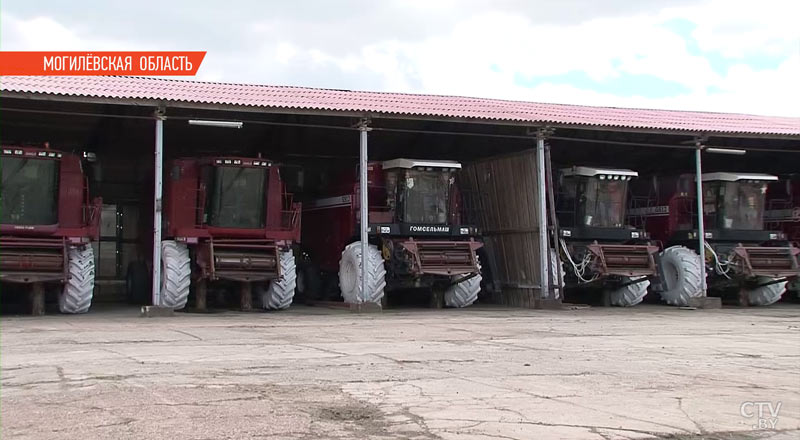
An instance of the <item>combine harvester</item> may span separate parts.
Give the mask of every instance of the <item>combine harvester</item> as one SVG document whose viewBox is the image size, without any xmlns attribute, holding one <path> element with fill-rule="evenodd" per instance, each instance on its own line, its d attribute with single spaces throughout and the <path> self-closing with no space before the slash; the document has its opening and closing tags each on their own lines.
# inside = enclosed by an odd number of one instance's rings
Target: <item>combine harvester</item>
<svg viewBox="0 0 800 440">
<path fill-rule="evenodd" d="M 667 248 L 659 255 L 660 282 L 651 286 L 667 303 L 678 306 L 688 305 L 692 297 L 702 296 L 701 264 L 706 265 L 708 292 L 717 296 L 735 296 L 741 305 L 768 305 L 777 302 L 785 291 L 787 283 L 800 275 L 798 264 L 799 249 L 787 241 L 785 232 L 764 230 L 764 214 L 768 182 L 778 181 L 776 176 L 753 173 L 716 172 L 703 174 L 703 212 L 705 228 L 705 250 L 698 249 L 695 178 L 689 174 L 668 178 L 654 178 L 640 187 L 638 192 L 640 200 L 647 200 L 646 206 L 631 213 L 655 239 L 661 240 Z"/>
<path fill-rule="evenodd" d="M 304 205 L 303 243 L 313 262 L 313 270 L 303 271 L 304 285 L 319 286 L 320 273 L 330 279 L 338 275 L 338 286 L 344 301 L 351 304 L 383 302 L 384 292 L 406 288 L 425 288 L 433 290 L 432 304 L 437 307 L 467 307 L 475 301 L 481 288 L 480 266 L 476 252 L 483 244 L 476 240 L 478 232 L 475 227 L 461 224 L 461 198 L 456 181 L 460 163 L 451 161 L 396 159 L 381 163 L 372 161 L 368 166 L 369 244 L 366 257 L 362 259 L 362 246 L 359 238 L 360 216 L 357 172 L 353 169 L 331 186 L 325 197 Z M 367 294 L 362 294 L 361 267 L 363 260 L 368 267 Z"/>
<path fill-rule="evenodd" d="M 782 180 L 769 184 L 767 207 L 765 214 L 765 222 L 768 229 L 781 230 L 786 234 L 788 240 L 796 246 L 800 246 L 800 174 L 787 175 Z M 787 291 L 791 292 L 795 300 L 800 299 L 800 276 L 787 285 Z"/>
<path fill-rule="evenodd" d="M 556 209 L 558 223 L 559 259 L 554 259 L 562 272 L 567 288 L 574 287 L 583 289 L 592 287 L 601 288 L 604 305 L 633 306 L 640 303 L 646 295 L 650 281 L 656 274 L 656 264 L 654 256 L 660 249 L 650 242 L 647 232 L 626 225 L 628 182 L 639 175 L 635 171 L 624 169 L 614 169 L 577 166 L 561 170 L 558 182 Z"/>
<path fill-rule="evenodd" d="M 45 312 L 45 286 L 58 283 L 60 287 L 58 298 L 59 310 L 63 313 L 86 313 L 90 308 L 94 290 L 95 264 L 91 242 L 98 239 L 100 215 L 102 203 L 101 198 L 89 199 L 88 180 L 84 173 L 81 158 L 74 154 L 52 150 L 46 143 L 44 148 L 16 146 L 2 146 L 2 183 L 0 187 L 0 280 L 4 282 L 31 285 L 32 314 L 39 315 Z M 91 153 L 83 153 L 87 159 L 94 159 Z"/>
<path fill-rule="evenodd" d="M 168 174 L 165 179 L 165 238 L 161 243 L 161 306 L 182 309 L 186 305 L 192 280 L 196 281 L 195 294 L 197 310 L 206 309 L 207 282 L 239 283 L 242 310 L 252 308 L 252 293 L 256 293 L 264 309 L 285 309 L 292 303 L 296 284 L 296 268 L 292 245 L 300 239 L 300 207 L 286 191 L 277 166 L 267 159 L 235 157 L 210 157 L 206 158 L 185 158 L 172 160 L 165 168 Z M 149 291 L 147 263 L 140 261 L 132 264 L 128 271 L 129 297 L 145 301 Z"/>
</svg>

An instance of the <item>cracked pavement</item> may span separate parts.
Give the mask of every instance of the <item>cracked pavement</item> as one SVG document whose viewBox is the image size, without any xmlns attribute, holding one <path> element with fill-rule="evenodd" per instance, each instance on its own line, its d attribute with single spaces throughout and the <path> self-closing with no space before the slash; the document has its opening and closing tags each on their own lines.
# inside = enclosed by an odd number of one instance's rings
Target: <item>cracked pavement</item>
<svg viewBox="0 0 800 440">
<path fill-rule="evenodd" d="M 242 439 L 246 438 L 329 439 L 516 439 L 539 438 L 615 439 L 650 438 L 709 439 L 800 439 L 800 305 L 779 305 L 775 307 L 688 311 L 659 306 L 639 306 L 631 309 L 601 308 L 555 311 L 478 307 L 462 310 L 401 309 L 361 315 L 341 310 L 296 306 L 279 313 L 178 314 L 171 318 L 139 318 L 135 309 L 125 307 L 101 308 L 82 316 L 2 317 L 0 352 L 1 380 L 0 437 L 19 439 Z M 741 415 L 742 402 L 782 402 L 775 431 L 753 429 L 758 420 Z"/>
</svg>

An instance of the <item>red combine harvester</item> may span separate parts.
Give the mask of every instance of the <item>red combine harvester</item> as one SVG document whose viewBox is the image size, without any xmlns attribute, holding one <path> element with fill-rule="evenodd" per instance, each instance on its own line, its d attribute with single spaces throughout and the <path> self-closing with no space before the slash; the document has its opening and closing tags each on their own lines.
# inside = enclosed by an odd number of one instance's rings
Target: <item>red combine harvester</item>
<svg viewBox="0 0 800 440">
<path fill-rule="evenodd" d="M 61 313 L 85 313 L 90 309 L 94 288 L 95 264 L 91 241 L 98 239 L 100 214 L 102 201 L 99 197 L 89 201 L 88 180 L 84 174 L 81 158 L 74 154 L 52 150 L 46 145 L 42 148 L 15 146 L 2 146 L 2 184 L 0 188 L 0 280 L 11 283 L 32 284 L 32 314 L 44 314 L 44 295 L 45 283 L 63 283 L 58 299 Z"/>
<path fill-rule="evenodd" d="M 784 232 L 764 230 L 764 215 L 768 182 L 777 181 L 777 176 L 753 173 L 716 172 L 703 174 L 703 210 L 705 229 L 705 249 L 701 252 L 697 244 L 695 179 L 693 175 L 683 175 L 671 178 L 654 178 L 648 188 L 641 188 L 642 199 L 648 200 L 647 206 L 634 214 L 654 237 L 664 242 L 667 247 L 659 256 L 660 281 L 654 288 L 667 303 L 680 306 L 688 305 L 690 298 L 702 295 L 701 264 L 706 264 L 708 292 L 722 296 L 735 291 L 741 305 L 768 305 L 778 301 L 785 290 L 788 281 L 800 275 L 798 264 L 799 249 L 788 242 Z"/>
<path fill-rule="evenodd" d="M 165 169 L 168 175 L 165 181 L 165 221 L 161 268 L 161 306 L 183 309 L 188 299 L 191 279 L 196 281 L 195 293 L 198 309 L 205 309 L 207 282 L 228 281 L 240 283 L 242 308 L 249 309 L 253 289 L 261 301 L 261 307 L 269 309 L 283 309 L 289 307 L 294 296 L 296 277 L 295 259 L 291 245 L 300 239 L 300 204 L 293 202 L 292 195 L 286 192 L 277 166 L 263 158 L 213 157 L 209 158 L 185 158 L 172 160 Z M 139 288 L 143 283 L 130 279 L 129 288 Z M 140 292 L 129 292 L 130 297 L 142 297 Z M 129 269 L 129 277 L 140 271 Z"/>
<path fill-rule="evenodd" d="M 433 301 L 436 306 L 467 307 L 476 300 L 481 287 L 480 267 L 476 252 L 483 244 L 476 240 L 477 228 L 461 224 L 461 199 L 456 182 L 456 175 L 461 166 L 459 162 L 403 159 L 396 159 L 381 163 L 372 161 L 368 166 L 369 234 L 367 296 L 361 294 L 361 244 L 359 240 L 360 216 L 357 172 L 353 171 L 340 179 L 340 184 L 331 186 L 326 197 L 306 204 L 304 208 L 304 232 L 303 242 L 313 261 L 325 275 L 338 274 L 338 285 L 345 302 L 355 304 L 365 302 L 382 303 L 384 291 L 405 288 L 431 288 L 434 292 Z"/>
<path fill-rule="evenodd" d="M 624 169 L 613 169 L 576 166 L 561 170 L 556 208 L 559 230 L 560 256 L 568 270 L 561 269 L 568 287 L 602 287 L 603 301 L 606 305 L 623 306 L 633 306 L 640 303 L 645 297 L 650 281 L 656 274 L 656 265 L 654 257 L 659 248 L 649 242 L 647 232 L 626 225 L 628 182 L 639 175 L 635 171 Z"/>
<path fill-rule="evenodd" d="M 786 176 L 781 180 L 770 184 L 768 192 L 767 210 L 764 217 L 768 229 L 781 230 L 786 234 L 788 240 L 796 246 L 800 246 L 800 174 Z M 792 292 L 796 298 L 800 298 L 800 277 L 788 284 L 786 289 Z"/>
</svg>

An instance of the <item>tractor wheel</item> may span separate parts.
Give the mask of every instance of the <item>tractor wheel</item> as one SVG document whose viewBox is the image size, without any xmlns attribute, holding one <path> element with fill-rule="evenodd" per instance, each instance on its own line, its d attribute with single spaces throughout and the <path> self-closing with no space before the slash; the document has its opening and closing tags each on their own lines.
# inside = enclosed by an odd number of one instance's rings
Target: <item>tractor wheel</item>
<svg viewBox="0 0 800 440">
<path fill-rule="evenodd" d="M 373 245 L 368 246 L 366 259 L 367 269 L 367 292 L 366 299 L 361 292 L 361 242 L 357 241 L 347 245 L 342 253 L 339 268 L 339 285 L 344 302 L 354 304 L 368 302 L 380 304 L 384 293 L 386 270 L 381 252 Z"/>
<path fill-rule="evenodd" d="M 297 269 L 293 252 L 289 250 L 280 253 L 280 270 L 283 277 L 270 281 L 268 288 L 258 291 L 263 309 L 280 310 L 288 308 L 292 303 L 295 293 L 297 282 Z"/>
<path fill-rule="evenodd" d="M 482 275 L 478 274 L 473 277 L 460 282 L 447 288 L 444 294 L 444 302 L 446 307 L 461 308 L 472 305 L 477 299 L 481 288 Z"/>
<path fill-rule="evenodd" d="M 787 285 L 787 291 L 791 293 L 790 299 L 794 301 L 800 301 L 800 278 L 796 278 L 791 282 Z"/>
<path fill-rule="evenodd" d="M 747 294 L 748 304 L 752 306 L 765 306 L 773 304 L 780 300 L 781 297 L 786 290 L 787 282 L 783 281 L 758 287 L 757 288 L 745 291 Z M 770 282 L 772 279 L 768 277 L 758 277 L 756 281 L 760 284 Z"/>
<path fill-rule="evenodd" d="M 166 240 L 161 242 L 161 306 L 168 307 L 178 310 L 185 307 L 189 294 L 191 278 L 191 261 L 188 249 L 185 244 L 170 240 Z"/>
<path fill-rule="evenodd" d="M 69 278 L 65 284 L 63 290 L 59 296 L 59 308 L 62 313 L 73 314 L 84 313 L 88 311 L 91 305 L 93 295 L 95 276 L 95 264 L 92 246 L 87 245 L 81 248 L 74 246 L 70 247 L 68 251 Z"/>
<path fill-rule="evenodd" d="M 129 303 L 138 305 L 149 304 L 150 278 L 146 264 L 141 261 L 136 261 L 129 264 L 126 276 L 126 292 Z"/>
<path fill-rule="evenodd" d="M 309 262 L 305 262 L 297 267 L 296 294 L 306 301 L 319 300 L 323 297 L 322 287 L 323 283 L 319 268 L 313 263 Z"/>
<path fill-rule="evenodd" d="M 690 298 L 703 296 L 701 274 L 701 257 L 693 251 L 683 246 L 673 246 L 662 252 L 660 259 L 665 277 L 664 284 L 667 288 L 660 292 L 661 298 L 670 305 L 682 307 L 688 305 Z"/>
<path fill-rule="evenodd" d="M 629 307 L 634 306 L 642 302 L 647 293 L 647 289 L 650 284 L 650 281 L 643 281 L 631 284 L 609 291 L 610 306 Z M 621 282 L 625 284 L 644 277 L 622 277 Z"/>
</svg>

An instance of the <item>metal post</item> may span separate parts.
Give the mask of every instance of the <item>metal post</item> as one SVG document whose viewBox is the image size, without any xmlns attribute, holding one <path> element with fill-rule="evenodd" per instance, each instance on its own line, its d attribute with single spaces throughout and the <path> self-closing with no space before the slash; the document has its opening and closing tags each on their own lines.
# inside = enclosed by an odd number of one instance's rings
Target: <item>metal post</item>
<svg viewBox="0 0 800 440">
<path fill-rule="evenodd" d="M 702 176 L 702 171 L 701 156 L 703 147 L 701 142 L 697 141 L 695 154 L 696 164 L 696 191 L 698 226 L 698 237 L 699 253 L 701 260 L 700 269 L 701 283 L 703 296 L 706 296 L 706 278 L 705 255 L 705 237 L 704 226 L 703 203 Z"/>
<path fill-rule="evenodd" d="M 367 289 L 367 276 L 368 270 L 366 262 L 368 249 L 368 228 L 369 224 L 368 215 L 368 174 L 367 170 L 368 162 L 368 143 L 367 134 L 369 121 L 365 119 L 361 121 L 358 127 L 360 132 L 359 181 L 360 207 L 360 220 L 361 260 L 361 284 L 362 302 L 367 303 L 369 296 Z"/>
<path fill-rule="evenodd" d="M 163 122 L 164 120 L 163 111 L 157 110 L 155 118 L 155 153 L 154 168 L 155 172 L 154 183 L 154 207 L 153 228 L 154 232 L 153 239 L 153 257 L 152 300 L 154 306 L 161 306 L 161 300 L 160 284 L 161 278 L 161 234 L 162 212 L 162 179 L 163 157 Z"/>
<path fill-rule="evenodd" d="M 549 284 L 549 255 L 546 202 L 547 198 L 545 180 L 545 149 L 544 145 L 545 135 L 541 130 L 537 134 L 537 146 L 536 150 L 537 166 L 537 209 L 539 244 L 540 280 L 541 291 L 540 292 L 540 299 L 550 299 L 551 295 Z"/>
</svg>

